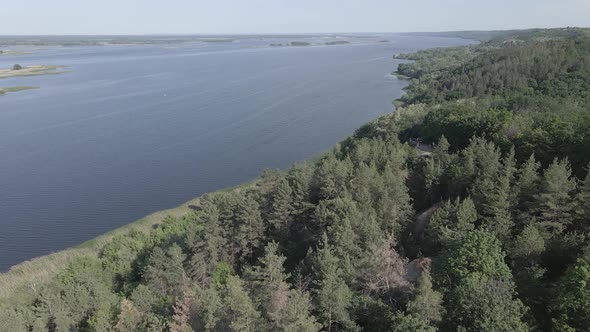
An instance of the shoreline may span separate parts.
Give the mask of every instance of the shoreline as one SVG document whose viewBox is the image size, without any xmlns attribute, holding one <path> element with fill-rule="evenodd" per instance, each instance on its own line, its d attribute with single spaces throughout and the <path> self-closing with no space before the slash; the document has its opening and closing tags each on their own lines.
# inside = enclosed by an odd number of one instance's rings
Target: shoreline
<svg viewBox="0 0 590 332">
<path fill-rule="evenodd" d="M 31 86 L 12 86 L 14 87 L 10 87 L 0 88 L 0 96 L 7 95 L 5 94 L 16 92 L 28 90 L 38 89 L 41 87 Z"/>
<path fill-rule="evenodd" d="M 33 65 L 22 67 L 22 69 L 14 70 L 10 68 L 6 69 L 0 69 L 0 79 L 6 78 L 21 77 L 33 76 L 46 75 L 52 75 L 64 73 L 66 71 L 60 70 L 65 66 L 51 65 Z"/>
<path fill-rule="evenodd" d="M 0 301 L 10 298 L 14 292 L 28 287 L 32 288 L 49 281 L 73 260 L 80 257 L 97 256 L 102 248 L 116 236 L 127 234 L 132 231 L 149 232 L 155 227 L 162 224 L 166 217 L 171 216 L 177 218 L 187 215 L 193 211 L 192 207 L 198 204 L 204 195 L 227 191 L 245 189 L 257 184 L 259 177 L 238 185 L 209 192 L 189 200 L 175 207 L 167 209 L 156 211 L 136 220 L 81 243 L 75 246 L 32 258 L 12 266 L 5 271 L 0 271 Z"/>
</svg>

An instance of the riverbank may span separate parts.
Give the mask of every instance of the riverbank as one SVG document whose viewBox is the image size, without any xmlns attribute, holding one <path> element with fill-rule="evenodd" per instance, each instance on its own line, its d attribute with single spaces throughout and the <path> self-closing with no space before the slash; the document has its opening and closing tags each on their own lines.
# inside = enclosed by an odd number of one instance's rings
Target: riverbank
<svg viewBox="0 0 590 332">
<path fill-rule="evenodd" d="M 147 233 L 163 224 L 167 217 L 181 218 L 191 213 L 195 206 L 199 206 L 202 195 L 188 201 L 174 208 L 157 211 L 142 218 L 87 241 L 77 246 L 28 260 L 13 266 L 9 271 L 0 274 L 0 302 L 4 299 L 9 299 L 16 292 L 21 292 L 29 290 L 33 291 L 50 280 L 65 268 L 74 260 L 81 257 L 97 257 L 104 246 L 111 241 L 114 237 L 135 232 Z M 245 190 L 256 185 L 258 179 L 240 185 L 219 190 L 208 194 L 212 194 L 220 192 Z"/>
<path fill-rule="evenodd" d="M 0 69 L 0 78 L 20 77 L 29 76 L 48 75 L 59 74 L 65 72 L 60 69 L 64 68 L 63 66 L 49 65 L 33 65 L 31 66 L 26 66 L 16 70 L 12 68 L 4 69 Z"/>
<path fill-rule="evenodd" d="M 15 56 L 30 55 L 30 53 L 26 52 L 10 50 L 0 50 L 0 56 Z"/>
<path fill-rule="evenodd" d="M 13 86 L 15 87 L 0 88 L 0 96 L 4 95 L 8 93 L 16 92 L 21 91 L 34 89 L 38 89 L 40 87 L 26 86 Z"/>
</svg>

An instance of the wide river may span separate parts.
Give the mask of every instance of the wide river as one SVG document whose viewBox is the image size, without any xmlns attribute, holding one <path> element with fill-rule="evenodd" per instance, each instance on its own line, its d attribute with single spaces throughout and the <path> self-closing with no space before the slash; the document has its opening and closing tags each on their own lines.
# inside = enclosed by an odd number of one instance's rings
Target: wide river
<svg viewBox="0 0 590 332">
<path fill-rule="evenodd" d="M 391 101 L 401 95 L 407 83 L 390 75 L 400 62 L 391 58 L 393 54 L 440 46 L 451 46 L 470 43 L 460 39 L 402 35 L 345 37 L 351 44 L 327 46 L 323 44 L 336 38 L 304 37 L 262 37 L 240 38 L 233 42 L 193 42 L 174 45 L 123 45 L 55 47 L 36 47 L 30 55 L 0 57 L 0 69 L 14 65 L 53 64 L 66 66 L 67 74 L 0 79 L 0 87 L 23 85 L 41 88 L 0 95 L 0 272 L 24 260 L 76 245 L 155 211 L 176 206 L 203 193 L 238 184 L 254 178 L 265 168 L 285 168 L 331 147 L 364 123 L 393 110 Z M 316 46 L 294 47 L 269 47 L 270 43 L 286 43 L 292 41 L 306 41 Z"/>
</svg>

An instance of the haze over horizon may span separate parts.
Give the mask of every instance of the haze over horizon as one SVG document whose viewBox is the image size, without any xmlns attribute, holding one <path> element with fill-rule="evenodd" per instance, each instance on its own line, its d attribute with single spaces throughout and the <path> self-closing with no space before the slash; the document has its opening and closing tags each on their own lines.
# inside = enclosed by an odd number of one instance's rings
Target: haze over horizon
<svg viewBox="0 0 590 332">
<path fill-rule="evenodd" d="M 264 34 L 374 32 L 424 32 L 474 30 L 497 30 L 578 26 L 589 27 L 590 1 L 582 0 L 534 0 L 508 1 L 424 0 L 412 2 L 402 1 L 370 0 L 359 2 L 327 0 L 321 2 L 303 0 L 293 3 L 285 1 L 255 0 L 246 3 L 233 0 L 221 0 L 211 3 L 201 0 L 178 0 L 173 3 L 166 3 L 156 0 L 130 0 L 123 2 L 112 0 L 91 3 L 72 0 L 56 0 L 51 2 L 39 0 L 26 0 L 3 4 L 3 13 L 11 13 L 0 20 L 1 35 L 135 35 L 164 34 Z"/>
</svg>

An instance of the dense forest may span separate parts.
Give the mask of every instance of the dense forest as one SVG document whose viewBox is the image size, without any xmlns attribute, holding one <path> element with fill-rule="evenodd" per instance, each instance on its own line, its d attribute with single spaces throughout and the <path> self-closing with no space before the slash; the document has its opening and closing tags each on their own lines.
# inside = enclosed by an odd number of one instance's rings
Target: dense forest
<svg viewBox="0 0 590 332">
<path fill-rule="evenodd" d="M 358 129 L 355 134 L 315 161 L 297 164 L 287 171 L 267 171 L 251 184 L 202 196 L 187 215 L 165 218 L 149 231 L 120 232 L 97 250 L 74 258 L 47 282 L 20 284 L 0 300 L 0 331 L 393 331 L 590 331 L 590 177 L 587 173 L 590 156 L 590 33 L 580 28 L 503 33 L 477 46 L 429 50 L 397 57 L 416 60 L 400 65 L 398 72 L 412 79 L 399 109 Z"/>
</svg>

